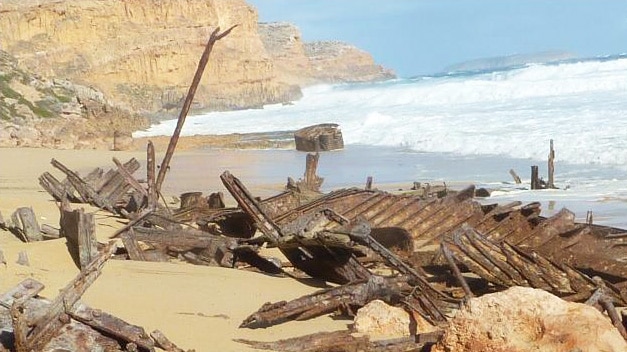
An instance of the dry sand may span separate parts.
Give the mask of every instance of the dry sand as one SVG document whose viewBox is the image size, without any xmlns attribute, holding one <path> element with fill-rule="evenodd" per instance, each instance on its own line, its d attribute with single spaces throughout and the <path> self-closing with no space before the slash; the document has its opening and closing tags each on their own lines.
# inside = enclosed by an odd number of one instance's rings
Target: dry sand
<svg viewBox="0 0 627 352">
<path fill-rule="evenodd" d="M 157 263 L 110 260 L 106 265 L 101 276 L 82 298 L 91 306 L 104 310 L 150 331 L 158 328 L 182 348 L 200 351 L 245 351 L 250 349 L 231 340 L 237 338 L 269 341 L 317 332 L 343 329 L 353 321 L 333 319 L 327 316 L 303 322 L 290 322 L 270 328 L 253 330 L 237 328 L 242 320 L 266 302 L 289 300 L 320 289 L 321 283 L 307 283 L 288 278 L 282 278 L 232 269 L 198 266 L 181 263 Z M 145 165 L 145 155 L 143 151 L 117 152 L 87 150 L 71 151 L 39 149 L 0 149 L 0 159 L 3 165 L 0 171 L 0 212 L 7 218 L 17 207 L 32 206 L 40 223 L 58 227 L 59 212 L 51 197 L 39 186 L 37 178 L 46 170 L 61 177 L 49 163 L 54 157 L 70 168 L 83 174 L 97 167 L 113 168 L 112 157 L 125 161 L 134 156 Z M 0 247 L 6 260 L 6 265 L 0 264 L 0 292 L 4 292 L 29 276 L 42 282 L 47 288 L 41 294 L 51 299 L 78 273 L 63 239 L 28 244 L 20 242 L 11 233 L 0 230 Z M 179 165 L 166 180 L 166 186 L 179 183 L 183 180 L 196 180 L 206 191 L 221 188 L 219 179 Z M 117 229 L 123 226 L 124 222 L 96 209 L 85 206 L 87 211 L 96 212 L 97 236 L 102 243 Z M 269 192 L 281 186 L 246 184 L 254 191 Z M 20 251 L 26 251 L 31 266 L 17 265 L 16 260 Z M 236 166 L 242 160 L 221 160 L 220 163 L 208 159 L 207 163 Z M 176 195 L 176 186 L 170 186 L 171 194 Z M 241 168 L 238 172 L 245 174 L 245 169 Z"/>
</svg>

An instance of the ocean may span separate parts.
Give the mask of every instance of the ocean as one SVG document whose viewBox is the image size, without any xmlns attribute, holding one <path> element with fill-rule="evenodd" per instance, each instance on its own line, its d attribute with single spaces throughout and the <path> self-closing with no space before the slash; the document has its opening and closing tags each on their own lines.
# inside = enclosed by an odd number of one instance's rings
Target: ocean
<svg viewBox="0 0 627 352">
<path fill-rule="evenodd" d="M 373 176 L 376 183 L 407 183 L 437 180 L 458 183 L 468 182 L 495 190 L 488 201 L 504 202 L 513 200 L 542 201 L 546 216 L 565 206 L 574 212 L 579 220 L 584 219 L 588 210 L 593 211 L 596 223 L 627 227 L 627 54 L 607 57 L 521 65 L 514 67 L 464 72 L 453 72 L 374 83 L 313 86 L 304 90 L 304 97 L 290 105 L 270 105 L 260 109 L 211 113 L 188 117 L 182 135 L 246 133 L 294 130 L 314 124 L 332 122 L 340 125 L 346 146 L 345 150 L 323 153 L 320 162 L 320 175 L 324 177 L 326 190 L 353 185 L 363 185 L 367 176 Z M 296 151 L 247 151 L 255 154 L 257 171 L 268 183 L 281 181 L 287 176 L 301 176 L 304 165 L 304 154 Z M 539 165 L 541 177 L 547 178 L 546 166 L 550 140 L 554 141 L 557 190 L 528 191 L 531 165 Z M 171 135 L 176 121 L 171 119 L 152 126 L 147 130 L 135 132 L 135 136 Z M 508 169 L 514 169 L 523 179 L 523 185 L 514 185 Z M 282 165 L 277 172 L 276 163 Z"/>
</svg>

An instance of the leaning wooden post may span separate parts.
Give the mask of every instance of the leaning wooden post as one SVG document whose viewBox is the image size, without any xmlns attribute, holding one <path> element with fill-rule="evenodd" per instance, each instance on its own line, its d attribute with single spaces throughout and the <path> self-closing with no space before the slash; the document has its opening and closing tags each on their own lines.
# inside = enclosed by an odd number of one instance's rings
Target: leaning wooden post
<svg viewBox="0 0 627 352">
<path fill-rule="evenodd" d="M 520 178 L 517 174 L 513 169 L 510 169 L 509 172 L 513 179 L 516 184 L 521 184 L 522 182 Z"/>
<path fill-rule="evenodd" d="M 148 141 L 147 150 L 147 174 L 148 196 L 147 201 L 148 209 L 152 210 L 156 209 L 158 197 L 156 187 L 156 163 L 155 150 L 152 141 Z"/>
<path fill-rule="evenodd" d="M 161 187 L 174 152 L 183 126 L 187 115 L 189 111 L 198 86 L 205 68 L 208 62 L 209 57 L 215 42 L 221 39 L 230 33 L 237 25 L 230 28 L 223 33 L 219 33 L 220 28 L 218 26 L 212 33 L 199 62 L 196 72 L 187 94 L 186 99 L 181 110 L 175 130 L 171 138 L 157 177 L 156 184 L 156 191 L 160 192 Z"/>
<path fill-rule="evenodd" d="M 556 188 L 554 184 L 554 162 L 555 154 L 553 145 L 553 141 L 551 138 L 550 143 L 550 150 L 548 158 L 548 183 L 547 188 L 553 189 Z"/>
<path fill-rule="evenodd" d="M 540 189 L 538 171 L 538 167 L 537 165 L 533 165 L 532 167 L 531 165 L 531 189 L 533 190 Z"/>
</svg>

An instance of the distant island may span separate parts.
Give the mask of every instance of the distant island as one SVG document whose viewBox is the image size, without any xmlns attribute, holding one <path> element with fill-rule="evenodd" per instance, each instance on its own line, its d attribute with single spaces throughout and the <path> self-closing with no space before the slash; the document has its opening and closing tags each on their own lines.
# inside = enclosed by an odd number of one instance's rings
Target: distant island
<svg viewBox="0 0 627 352">
<path fill-rule="evenodd" d="M 570 52 L 560 51 L 545 51 L 547 52 L 542 52 L 526 54 L 517 54 L 477 59 L 464 62 L 445 67 L 443 71 L 448 72 L 478 71 L 487 70 L 492 70 L 535 63 L 547 63 L 570 59 L 577 58 L 576 54 Z"/>
</svg>

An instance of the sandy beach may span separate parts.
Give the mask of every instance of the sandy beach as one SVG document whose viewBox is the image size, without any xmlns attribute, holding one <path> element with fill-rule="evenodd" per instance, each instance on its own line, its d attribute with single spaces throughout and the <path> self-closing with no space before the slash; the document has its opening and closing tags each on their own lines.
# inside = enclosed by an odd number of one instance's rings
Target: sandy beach
<svg viewBox="0 0 627 352">
<path fill-rule="evenodd" d="M 200 351 L 244 351 L 248 348 L 231 340 L 237 338 L 269 341 L 316 332 L 345 329 L 351 321 L 335 320 L 328 316 L 301 322 L 292 322 L 265 329 L 238 329 L 240 322 L 264 303 L 292 299 L 319 289 L 323 283 L 304 283 L 291 278 L 282 278 L 237 270 L 177 263 L 163 263 L 110 260 L 105 266 L 101 276 L 82 298 L 88 304 L 150 330 L 159 329 L 182 348 Z M 47 224 L 58 228 L 59 214 L 56 203 L 39 185 L 37 179 L 45 170 L 56 174 L 49 160 L 55 158 L 74 170 L 84 174 L 95 167 L 113 168 L 112 156 L 124 161 L 134 156 L 145 166 L 145 155 L 143 151 L 119 152 L 84 150 L 15 149 L 0 149 L 0 158 L 5 164 L 0 171 L 0 210 L 5 218 L 9 217 L 17 207 L 28 206 L 33 208 L 40 224 Z M 51 299 L 79 272 L 68 253 L 64 239 L 22 244 L 11 232 L 0 231 L 0 246 L 7 263 L 0 266 L 0 292 L 4 292 L 26 278 L 31 277 L 42 282 L 46 287 L 41 295 Z M 176 156 L 172 166 L 173 173 L 166 179 L 165 189 L 176 190 L 175 184 L 194 178 L 197 183 L 190 186 L 202 185 L 202 190 L 220 189 L 220 181 L 216 176 L 197 172 L 203 168 L 184 167 L 176 164 Z M 96 234 L 100 242 L 105 242 L 125 221 L 88 206 L 75 204 L 74 207 L 84 207 L 88 211 L 96 213 Z M 226 160 L 220 157 L 219 160 L 205 160 L 206 165 L 213 165 L 219 175 L 225 165 L 246 165 L 246 160 Z M 280 186 L 249 183 L 251 190 L 269 193 Z M 16 261 L 21 250 L 27 252 L 30 266 L 18 265 Z M 243 167 L 237 173 L 250 181 L 255 179 Z"/>
</svg>

